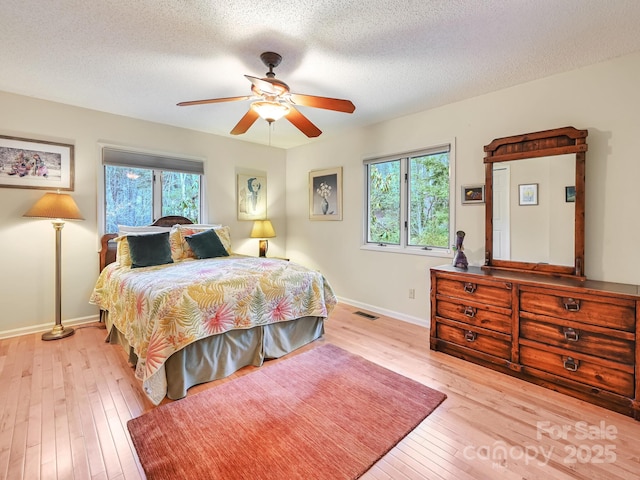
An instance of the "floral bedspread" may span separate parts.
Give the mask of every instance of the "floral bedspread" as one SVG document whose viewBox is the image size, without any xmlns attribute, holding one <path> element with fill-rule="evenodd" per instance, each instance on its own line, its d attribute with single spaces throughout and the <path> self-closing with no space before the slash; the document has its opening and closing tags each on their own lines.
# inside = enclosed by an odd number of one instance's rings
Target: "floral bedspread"
<svg viewBox="0 0 640 480">
<path fill-rule="evenodd" d="M 201 260 L 183 260 L 173 264 L 133 269 L 112 263 L 101 272 L 89 301 L 110 312 L 108 317 L 130 343 L 139 359 L 136 372 L 143 382 L 143 389 L 155 403 L 159 403 L 166 393 L 166 380 L 155 377 L 164 375 L 164 364 L 170 355 L 196 340 L 235 329 L 244 329 L 311 316 L 327 317 L 337 302 L 331 287 L 320 273 L 285 260 L 237 256 Z"/>
</svg>

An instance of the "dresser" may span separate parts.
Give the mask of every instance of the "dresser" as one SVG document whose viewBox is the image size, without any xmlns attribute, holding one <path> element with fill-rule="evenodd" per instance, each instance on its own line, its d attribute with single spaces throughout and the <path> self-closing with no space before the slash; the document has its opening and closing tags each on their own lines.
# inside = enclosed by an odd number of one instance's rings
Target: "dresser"
<svg viewBox="0 0 640 480">
<path fill-rule="evenodd" d="M 430 344 L 431 348 L 595 404 L 640 420 L 640 286 L 558 277 L 525 272 L 496 271 L 473 267 L 464 270 L 448 266 L 431 268 L 431 321 Z"/>
</svg>

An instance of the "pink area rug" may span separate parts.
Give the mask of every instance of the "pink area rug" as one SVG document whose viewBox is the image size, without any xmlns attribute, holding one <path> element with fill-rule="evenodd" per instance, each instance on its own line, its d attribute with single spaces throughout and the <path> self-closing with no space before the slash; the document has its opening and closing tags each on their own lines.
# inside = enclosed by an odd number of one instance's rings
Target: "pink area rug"
<svg viewBox="0 0 640 480">
<path fill-rule="evenodd" d="M 441 393 L 330 344 L 324 344 L 231 381 L 175 402 L 158 407 L 128 422 L 128 427 L 148 480 L 169 479 L 245 479 L 249 480 L 328 479 L 357 479 L 433 411 L 447 397 Z"/>
</svg>

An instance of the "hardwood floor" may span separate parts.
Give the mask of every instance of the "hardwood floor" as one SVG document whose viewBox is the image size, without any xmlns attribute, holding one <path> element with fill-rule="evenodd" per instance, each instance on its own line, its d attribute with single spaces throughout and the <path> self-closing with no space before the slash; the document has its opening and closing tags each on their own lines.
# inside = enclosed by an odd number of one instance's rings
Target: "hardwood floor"
<svg viewBox="0 0 640 480">
<path fill-rule="evenodd" d="M 305 347 L 301 351 L 329 342 L 446 393 L 447 400 L 363 476 L 364 480 L 451 479 L 562 479 L 640 479 L 640 423 L 632 419 L 548 390 L 430 350 L 427 329 L 386 317 L 370 320 L 353 314 L 354 308 L 341 304 L 327 321 L 325 338 Z M 104 343 L 106 331 L 92 325 L 77 329 L 74 336 L 59 341 L 43 342 L 38 334 L 0 340 L 0 479 L 145 479 L 126 428 L 127 421 L 153 407 L 142 394 L 139 385 L 120 348 Z M 247 368 L 227 379 L 192 388 L 189 395 L 253 371 Z"/>
</svg>

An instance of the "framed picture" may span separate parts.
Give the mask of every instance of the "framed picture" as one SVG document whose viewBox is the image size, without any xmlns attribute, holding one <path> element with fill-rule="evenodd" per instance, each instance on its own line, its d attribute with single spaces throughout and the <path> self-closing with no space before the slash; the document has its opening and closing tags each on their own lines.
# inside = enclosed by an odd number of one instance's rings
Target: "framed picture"
<svg viewBox="0 0 640 480">
<path fill-rule="evenodd" d="M 575 186 L 566 186 L 565 189 L 565 202 L 569 202 L 574 203 L 576 198 Z"/>
<path fill-rule="evenodd" d="M 267 184 L 266 173 L 261 174 L 237 174 L 237 214 L 238 220 L 263 220 L 267 219 L 266 196 L 267 198 Z"/>
<path fill-rule="evenodd" d="M 485 188 L 484 184 L 480 184 L 476 185 L 462 185 L 462 204 L 481 204 L 485 202 Z"/>
<path fill-rule="evenodd" d="M 74 145 L 4 136 L 0 136 L 0 187 L 41 189 L 50 190 L 59 190 L 74 191 Z"/>
<path fill-rule="evenodd" d="M 538 205 L 538 183 L 534 184 L 519 184 L 519 205 Z"/>
<path fill-rule="evenodd" d="M 342 167 L 338 167 L 330 169 L 311 171 L 309 174 L 309 216 L 310 220 L 342 220 Z"/>
</svg>

